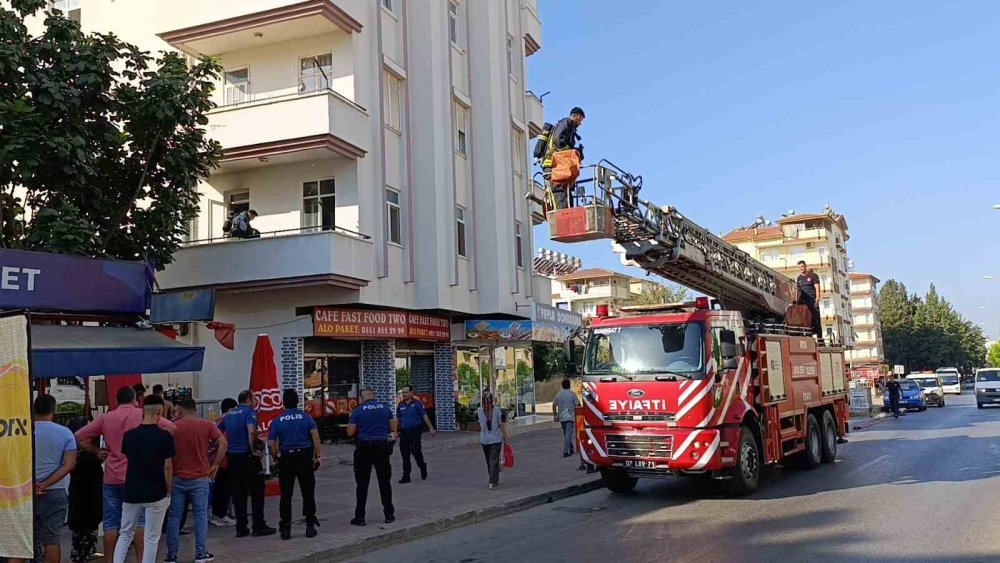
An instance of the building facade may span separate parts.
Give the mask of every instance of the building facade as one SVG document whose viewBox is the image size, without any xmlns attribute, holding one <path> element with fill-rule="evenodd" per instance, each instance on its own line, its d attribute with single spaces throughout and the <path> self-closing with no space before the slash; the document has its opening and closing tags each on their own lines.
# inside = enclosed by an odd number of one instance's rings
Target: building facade
<svg viewBox="0 0 1000 563">
<path fill-rule="evenodd" d="M 794 279 L 798 276 L 798 261 L 804 261 L 819 277 L 821 294 L 819 298 L 820 311 L 824 336 L 849 347 L 853 345 L 855 340 L 846 242 L 849 238 L 847 222 L 843 216 L 828 209 L 818 214 L 800 214 L 790 213 L 773 224 L 762 224 L 754 227 L 737 229 L 725 235 L 724 240 L 733 244 L 767 266 Z"/>
<path fill-rule="evenodd" d="M 863 273 L 849 273 L 855 342 L 853 349 L 847 351 L 847 358 L 852 367 L 869 364 L 880 365 L 885 363 L 885 357 L 882 331 L 881 326 L 877 284 L 881 281 L 871 274 Z"/>
<path fill-rule="evenodd" d="M 372 386 L 384 401 L 395 395 L 398 374 L 419 391 L 436 394 L 438 424 L 444 429 L 454 428 L 455 353 L 450 327 L 460 333 L 466 319 L 492 317 L 525 318 L 534 300 L 549 302 L 549 280 L 531 275 L 532 211 L 522 194 L 531 188 L 527 143 L 544 122 L 541 100 L 527 91 L 526 58 L 541 49 L 541 27 L 536 0 L 278 0 L 139 2 L 83 0 L 70 2 L 85 31 L 111 32 L 147 51 L 176 50 L 191 57 L 216 56 L 224 69 L 214 93 L 217 108 L 210 112 L 208 130 L 225 150 L 221 165 L 200 185 L 201 209 L 184 246 L 157 279 L 162 290 L 216 289 L 216 320 L 236 325 L 235 351 L 218 346 L 210 329 L 192 323 L 180 337 L 206 347 L 205 366 L 193 383 L 196 397 L 222 399 L 246 387 L 256 334 L 268 333 L 274 345 L 283 385 L 305 391 L 307 399 L 318 399 L 320 412 L 350 408 L 362 386 Z M 222 227 L 229 215 L 251 209 L 260 214 L 253 223 L 261 238 L 242 240 L 225 238 Z"/>
<path fill-rule="evenodd" d="M 552 302 L 557 307 L 575 312 L 586 318 L 596 316 L 598 305 L 608 305 L 609 314 L 616 315 L 638 295 L 651 293 L 663 287 L 659 283 L 600 268 L 580 270 L 570 274 L 558 277 L 552 280 Z"/>
</svg>

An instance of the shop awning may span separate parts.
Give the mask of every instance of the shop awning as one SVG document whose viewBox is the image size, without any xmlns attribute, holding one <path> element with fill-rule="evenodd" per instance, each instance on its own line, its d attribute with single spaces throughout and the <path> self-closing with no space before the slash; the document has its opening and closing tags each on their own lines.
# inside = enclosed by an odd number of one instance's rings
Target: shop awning
<svg viewBox="0 0 1000 563">
<path fill-rule="evenodd" d="M 35 325 L 31 327 L 32 373 L 33 378 L 50 378 L 79 376 L 169 373 L 201 371 L 205 349 L 176 342 L 154 330 L 138 328 Z"/>
</svg>

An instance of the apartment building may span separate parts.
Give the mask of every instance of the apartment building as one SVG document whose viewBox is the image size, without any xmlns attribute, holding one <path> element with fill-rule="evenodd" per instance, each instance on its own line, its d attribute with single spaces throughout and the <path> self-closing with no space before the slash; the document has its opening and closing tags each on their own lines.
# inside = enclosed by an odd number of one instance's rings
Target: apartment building
<svg viewBox="0 0 1000 563">
<path fill-rule="evenodd" d="M 623 306 L 625 306 L 638 295 L 655 291 L 663 287 L 659 283 L 600 268 L 592 268 L 582 270 L 555 278 L 552 282 L 552 301 L 555 306 L 581 314 L 584 318 L 595 316 L 599 305 L 608 305 L 610 314 L 618 314 Z"/>
<path fill-rule="evenodd" d="M 827 207 L 822 213 L 810 214 L 797 214 L 791 212 L 772 224 L 761 221 L 755 226 L 737 229 L 727 234 L 723 238 L 771 268 L 793 279 L 798 276 L 797 262 L 804 261 L 820 278 L 820 311 L 824 336 L 849 347 L 853 345 L 855 339 L 852 318 L 850 284 L 848 275 L 849 267 L 846 244 L 849 237 L 846 219 Z"/>
<path fill-rule="evenodd" d="M 192 324 L 184 338 L 207 347 L 204 369 L 193 381 L 196 397 L 231 397 L 247 384 L 253 343 L 259 331 L 268 333 L 276 349 L 283 385 L 303 389 L 340 413 L 342 400 L 355 402 L 359 385 L 373 386 L 384 400 L 394 395 L 397 373 L 405 373 L 417 392 L 439 395 L 439 424 L 452 425 L 456 341 L 466 339 L 461 329 L 466 319 L 524 318 L 536 298 L 549 302 L 549 280 L 532 276 L 532 210 L 521 195 L 531 188 L 527 142 L 543 125 L 543 104 L 528 92 L 525 59 L 541 49 L 541 27 L 536 0 L 309 0 L 175 1 L 57 0 L 55 6 L 72 10 L 85 31 L 111 32 L 147 51 L 176 50 L 192 57 L 215 56 L 223 67 L 208 128 L 226 152 L 219 167 L 200 187 L 202 209 L 174 263 L 157 277 L 162 290 L 216 289 L 216 320 L 236 324 L 236 350 L 221 349 L 209 329 Z M 253 224 L 262 237 L 250 240 L 226 239 L 221 227 L 229 214 L 250 209 L 260 214 Z"/>
<path fill-rule="evenodd" d="M 873 275 L 865 273 L 857 273 L 851 272 L 849 276 L 853 324 L 855 335 L 854 348 L 847 351 L 847 360 L 853 367 L 869 364 L 882 365 L 885 361 L 883 338 L 881 328 L 877 284 L 881 281 Z"/>
</svg>

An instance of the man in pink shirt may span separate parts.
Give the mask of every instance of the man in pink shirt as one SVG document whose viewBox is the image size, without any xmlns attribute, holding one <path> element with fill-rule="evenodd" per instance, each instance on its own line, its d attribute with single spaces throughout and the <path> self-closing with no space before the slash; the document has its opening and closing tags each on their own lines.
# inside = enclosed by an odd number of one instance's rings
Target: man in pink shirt
<svg viewBox="0 0 1000 563">
<path fill-rule="evenodd" d="M 123 437 L 126 432 L 141 425 L 143 417 L 143 410 L 137 406 L 135 389 L 124 387 L 117 392 L 118 408 L 98 418 L 75 433 L 79 449 L 93 453 L 105 462 L 103 494 L 103 518 L 105 557 L 106 563 L 112 563 L 113 556 L 121 525 L 126 475 L 128 462 L 121 449 Z M 144 535 L 142 530 L 144 522 L 140 520 L 135 535 L 135 545 L 137 560 L 142 561 Z M 172 433 L 175 428 L 173 422 L 161 417 L 157 425 Z M 103 436 L 105 446 L 99 450 L 92 443 L 92 439 Z"/>
</svg>

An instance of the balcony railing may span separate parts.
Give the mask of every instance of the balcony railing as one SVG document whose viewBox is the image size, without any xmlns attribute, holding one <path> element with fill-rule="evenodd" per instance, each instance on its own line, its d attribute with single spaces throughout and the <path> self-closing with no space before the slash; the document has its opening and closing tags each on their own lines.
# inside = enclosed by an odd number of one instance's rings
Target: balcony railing
<svg viewBox="0 0 1000 563">
<path fill-rule="evenodd" d="M 254 237 L 243 238 L 226 235 L 215 237 L 185 241 L 181 244 L 182 248 L 206 244 L 247 241 L 283 236 L 307 234 L 326 232 L 334 232 L 357 237 L 363 240 L 370 240 L 371 236 L 338 226 L 328 227 L 317 226 L 315 227 L 307 227 L 260 232 Z"/>
</svg>

